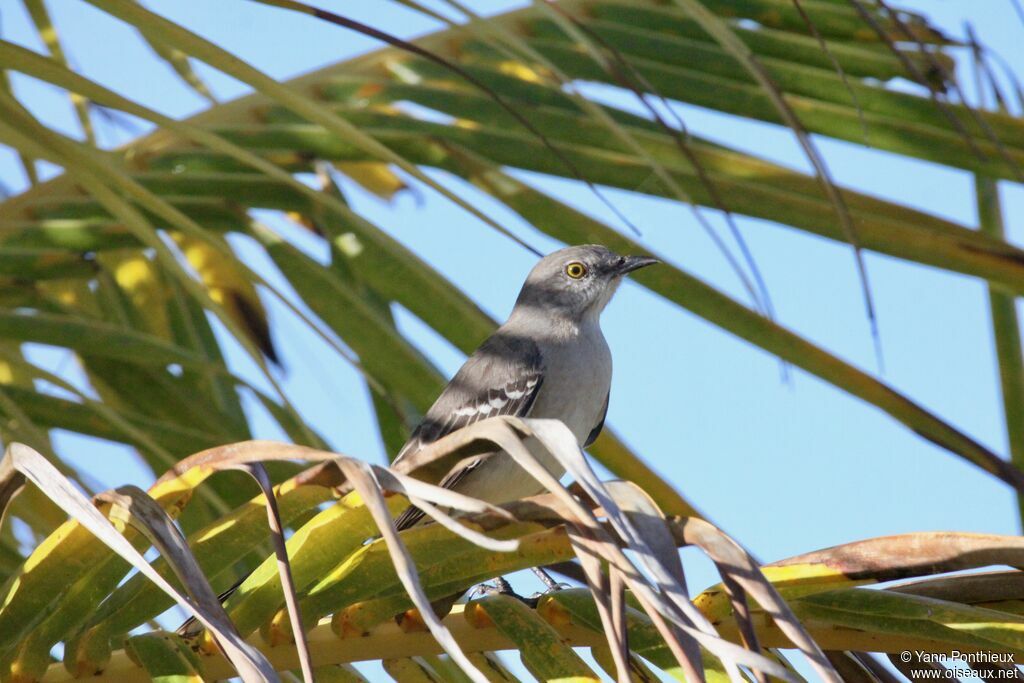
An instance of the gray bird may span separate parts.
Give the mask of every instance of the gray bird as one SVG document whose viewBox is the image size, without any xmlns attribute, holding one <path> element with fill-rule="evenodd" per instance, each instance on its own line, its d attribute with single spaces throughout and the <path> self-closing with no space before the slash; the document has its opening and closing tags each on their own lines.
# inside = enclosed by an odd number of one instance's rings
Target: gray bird
<svg viewBox="0 0 1024 683">
<path fill-rule="evenodd" d="M 621 256 L 598 244 L 564 248 L 541 259 L 528 275 L 510 316 L 467 360 L 428 411 L 396 458 L 395 463 L 446 435 L 485 418 L 502 415 L 559 419 L 569 427 L 582 447 L 589 446 L 600 434 L 607 410 L 612 370 L 611 355 L 598 321 L 625 274 L 659 261 L 646 256 Z M 460 464 L 442 480 L 440 485 L 497 505 L 544 492 L 544 488 L 503 453 L 479 456 L 466 464 Z M 410 507 L 395 520 L 399 529 L 409 528 L 422 520 L 423 512 Z M 180 635 L 194 636 L 197 624 L 191 617 L 177 630 Z M 238 588 L 244 577 L 219 596 L 222 602 Z M 554 461 L 544 463 L 557 477 L 563 473 Z"/>
<path fill-rule="evenodd" d="M 564 248 L 542 258 L 529 274 L 509 317 L 466 361 L 429 410 L 397 456 L 395 463 L 450 433 L 475 422 L 498 415 L 559 419 L 572 431 L 581 447 L 589 446 L 600 434 L 607 410 L 612 372 L 611 354 L 600 327 L 600 316 L 626 274 L 657 262 L 653 257 L 621 256 L 598 244 Z M 459 465 L 440 482 L 441 486 L 496 504 L 542 493 L 543 487 L 503 452 L 479 457 Z M 395 521 L 399 529 L 411 527 L 423 517 L 420 511 L 411 507 Z M 556 477 L 563 473 L 554 461 L 544 463 Z"/>
</svg>

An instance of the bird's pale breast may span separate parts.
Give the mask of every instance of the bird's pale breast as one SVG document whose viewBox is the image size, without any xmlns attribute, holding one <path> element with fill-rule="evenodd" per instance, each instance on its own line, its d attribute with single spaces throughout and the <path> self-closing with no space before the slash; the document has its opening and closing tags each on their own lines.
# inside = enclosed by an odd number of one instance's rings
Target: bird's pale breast
<svg viewBox="0 0 1024 683">
<path fill-rule="evenodd" d="M 599 327 L 593 325 L 586 328 L 576 337 L 566 341 L 542 346 L 541 351 L 544 358 L 545 380 L 531 412 L 531 417 L 559 419 L 565 423 L 576 437 L 577 441 L 582 444 L 603 417 L 604 403 L 609 391 L 612 373 L 612 363 L 610 351 Z"/>
</svg>

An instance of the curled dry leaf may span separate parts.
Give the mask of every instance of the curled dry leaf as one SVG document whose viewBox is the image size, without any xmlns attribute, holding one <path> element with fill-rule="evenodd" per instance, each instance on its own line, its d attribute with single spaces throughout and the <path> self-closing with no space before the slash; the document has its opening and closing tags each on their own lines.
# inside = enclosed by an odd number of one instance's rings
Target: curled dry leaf
<svg viewBox="0 0 1024 683">
<path fill-rule="evenodd" d="M 807 632 L 773 585 L 765 578 L 752 558 L 722 532 L 703 520 L 689 519 L 683 525 L 683 539 L 699 547 L 709 555 L 721 572 L 748 593 L 770 614 L 777 625 L 808 658 L 816 671 L 824 680 L 841 682 L 841 679 L 819 646 Z"/>
<path fill-rule="evenodd" d="M 246 681 L 276 681 L 278 677 L 263 655 L 240 638 L 206 582 L 207 595 L 200 589 L 201 602 L 197 603 L 167 582 L 153 570 L 148 562 L 111 524 L 104 516 L 51 465 L 40 455 L 22 444 L 11 444 L 3 458 L 77 520 L 107 546 L 145 574 L 216 635 L 220 646 Z M 162 517 L 156 515 L 154 507 L 137 501 L 135 497 L 129 496 L 131 503 L 144 511 L 145 518 L 154 524 L 146 529 L 158 536 L 171 547 L 180 539 L 182 546 L 185 542 L 173 533 L 168 534 L 166 515 L 157 507 Z M 137 500 L 152 500 L 144 495 Z"/>
</svg>

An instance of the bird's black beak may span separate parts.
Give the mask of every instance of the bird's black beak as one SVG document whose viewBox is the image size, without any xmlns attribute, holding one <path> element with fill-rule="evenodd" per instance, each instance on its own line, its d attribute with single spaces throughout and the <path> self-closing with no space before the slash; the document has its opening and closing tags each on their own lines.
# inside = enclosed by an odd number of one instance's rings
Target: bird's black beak
<svg viewBox="0 0 1024 683">
<path fill-rule="evenodd" d="M 625 256 L 620 258 L 620 262 L 616 268 L 616 275 L 622 276 L 644 267 L 659 263 L 659 260 L 648 256 Z"/>
</svg>

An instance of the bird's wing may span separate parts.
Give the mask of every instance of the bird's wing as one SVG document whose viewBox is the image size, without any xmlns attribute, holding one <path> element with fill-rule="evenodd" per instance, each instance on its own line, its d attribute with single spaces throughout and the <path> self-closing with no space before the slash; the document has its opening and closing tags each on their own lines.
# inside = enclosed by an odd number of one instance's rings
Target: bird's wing
<svg viewBox="0 0 1024 683">
<path fill-rule="evenodd" d="M 610 395 L 610 391 L 606 395 L 601 413 L 600 419 L 596 425 L 591 431 L 583 445 L 584 447 L 588 447 L 595 442 L 603 429 L 608 409 Z"/>
<path fill-rule="evenodd" d="M 483 419 L 498 416 L 528 417 L 544 379 L 543 359 L 537 345 L 531 340 L 504 335 L 499 332 L 492 336 L 469 358 L 428 411 L 396 458 L 394 463 L 453 432 Z"/>
<path fill-rule="evenodd" d="M 529 415 L 544 379 L 543 358 L 536 344 L 528 339 L 503 335 L 499 332 L 492 336 L 470 357 L 429 410 L 406 444 L 395 459 L 394 463 L 445 436 L 473 423 L 490 417 L 503 416 L 525 417 Z M 454 489 L 484 458 L 479 458 L 450 473 L 438 484 L 443 487 Z M 414 526 L 424 516 L 421 510 L 411 506 L 395 519 L 396 527 L 400 530 Z"/>
</svg>

